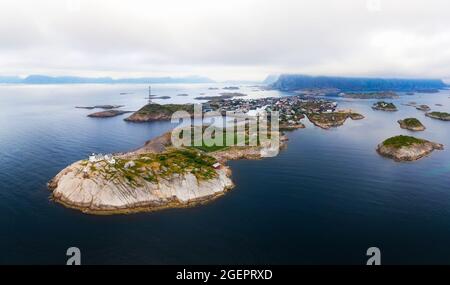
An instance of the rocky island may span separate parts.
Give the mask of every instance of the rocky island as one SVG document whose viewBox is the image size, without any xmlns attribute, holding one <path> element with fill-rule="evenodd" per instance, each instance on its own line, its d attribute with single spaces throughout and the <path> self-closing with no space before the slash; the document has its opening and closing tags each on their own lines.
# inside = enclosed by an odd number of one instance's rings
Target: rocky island
<svg viewBox="0 0 450 285">
<path fill-rule="evenodd" d="M 135 112 L 129 117 L 125 119 L 125 121 L 134 122 L 150 122 L 155 121 L 170 120 L 173 113 L 177 111 L 185 111 L 189 113 L 189 114 L 193 114 L 194 110 L 193 104 L 170 104 L 162 105 L 154 103 L 146 105 L 139 110 Z"/>
<path fill-rule="evenodd" d="M 420 111 L 427 112 L 431 110 L 431 108 L 427 105 L 418 105 L 420 106 L 416 106 L 416 109 Z"/>
<path fill-rule="evenodd" d="M 371 109 L 384 111 L 391 112 L 397 111 L 397 107 L 392 103 L 388 103 L 383 101 L 381 101 L 376 103 L 371 107 L 373 108 Z"/>
<path fill-rule="evenodd" d="M 405 118 L 407 119 L 399 120 L 398 123 L 399 123 L 401 128 L 406 129 L 413 131 L 423 131 L 426 129 L 425 127 L 418 119 L 414 118 Z"/>
<path fill-rule="evenodd" d="M 450 114 L 445 112 L 430 112 L 425 114 L 426 116 L 431 118 L 440 120 L 445 121 L 450 121 Z"/>
<path fill-rule="evenodd" d="M 328 129 L 334 127 L 342 126 L 349 117 L 353 120 L 359 120 L 364 119 L 364 116 L 360 114 L 352 112 L 348 112 L 340 111 L 342 112 L 322 113 L 313 113 L 307 114 L 308 119 L 315 125 L 323 129 Z"/>
<path fill-rule="evenodd" d="M 399 135 L 399 136 L 392 137 L 379 144 L 377 148 L 377 152 L 381 155 L 398 161 L 412 161 L 417 160 L 424 157 L 428 155 L 435 150 L 441 150 L 445 147 L 441 144 L 432 142 L 422 139 L 415 138 L 415 137 Z"/>
<path fill-rule="evenodd" d="M 132 111 L 114 110 L 105 110 L 107 111 L 103 111 L 94 113 L 87 115 L 88 117 L 97 118 L 106 118 L 113 117 L 124 114 L 129 113 L 133 112 Z"/>
<path fill-rule="evenodd" d="M 145 211 L 151 211 L 168 208 L 188 207 L 212 200 L 220 196 L 233 187 L 230 170 L 225 163 L 231 159 L 260 159 L 263 155 L 268 143 L 262 141 L 255 146 L 247 146 L 213 147 L 202 144 L 198 146 L 176 148 L 171 145 L 170 132 L 147 142 L 143 147 L 133 151 L 111 155 L 93 155 L 86 159 L 78 161 L 64 169 L 53 178 L 48 184 L 53 200 L 71 208 L 77 209 L 89 214 L 110 214 L 131 213 Z M 281 136 L 280 143 L 280 148 L 284 147 L 286 139 Z"/>
<path fill-rule="evenodd" d="M 164 96 L 150 95 L 149 98 L 152 99 L 162 99 L 164 100 L 172 98 L 169 96 Z"/>
</svg>

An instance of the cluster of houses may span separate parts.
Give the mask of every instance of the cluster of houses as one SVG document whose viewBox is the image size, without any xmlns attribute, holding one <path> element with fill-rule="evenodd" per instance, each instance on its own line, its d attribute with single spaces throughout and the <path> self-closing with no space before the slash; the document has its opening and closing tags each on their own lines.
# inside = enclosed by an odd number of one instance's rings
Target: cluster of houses
<svg viewBox="0 0 450 285">
<path fill-rule="evenodd" d="M 284 123 L 291 124 L 298 124 L 299 120 L 303 118 L 302 114 L 315 113 L 332 113 L 336 111 L 338 105 L 337 102 L 316 98 L 313 99 L 304 97 L 300 95 L 295 96 L 277 97 L 278 98 L 273 97 L 254 99 L 243 99 L 225 100 L 211 101 L 203 105 L 203 108 L 209 111 L 214 109 L 224 115 L 228 112 L 237 113 L 250 114 L 254 110 L 263 110 L 267 112 L 278 111 L 280 120 Z"/>
<path fill-rule="evenodd" d="M 97 154 L 93 153 L 88 157 L 89 162 L 94 163 L 101 161 L 105 161 L 112 165 L 114 165 L 116 162 L 115 158 L 110 154 L 102 155 L 104 154 Z"/>
</svg>

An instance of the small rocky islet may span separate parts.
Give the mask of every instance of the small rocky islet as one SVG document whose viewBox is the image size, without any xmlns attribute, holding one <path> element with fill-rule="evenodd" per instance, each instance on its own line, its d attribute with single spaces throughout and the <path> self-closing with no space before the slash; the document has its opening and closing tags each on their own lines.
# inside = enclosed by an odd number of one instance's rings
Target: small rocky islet
<svg viewBox="0 0 450 285">
<path fill-rule="evenodd" d="M 431 110 L 431 109 L 428 105 L 422 104 L 423 105 L 416 106 L 416 109 L 420 111 L 427 112 Z"/>
<path fill-rule="evenodd" d="M 377 146 L 377 152 L 381 155 L 385 157 L 393 159 L 400 162 L 403 161 L 414 161 L 424 157 L 430 154 L 435 150 L 443 150 L 444 146 L 441 144 L 432 142 L 422 139 L 417 138 L 410 136 L 399 135 L 385 140 Z"/>
<path fill-rule="evenodd" d="M 405 119 L 397 121 L 402 129 L 407 129 L 411 131 L 424 131 L 426 128 L 418 119 L 414 118 L 407 118 Z"/>
</svg>

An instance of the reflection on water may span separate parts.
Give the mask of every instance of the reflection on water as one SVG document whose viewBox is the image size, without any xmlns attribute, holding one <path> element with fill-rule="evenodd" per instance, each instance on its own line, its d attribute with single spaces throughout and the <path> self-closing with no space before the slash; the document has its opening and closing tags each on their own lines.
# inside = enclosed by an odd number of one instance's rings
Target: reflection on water
<svg viewBox="0 0 450 285">
<path fill-rule="evenodd" d="M 84 158 L 91 152 L 113 152 L 131 149 L 173 127 L 169 122 L 138 124 L 124 122 L 125 115 L 103 120 L 85 117 L 93 110 L 74 109 L 78 104 L 83 106 L 109 104 L 125 105 L 124 110 L 136 110 L 146 103 L 147 85 L 87 85 L 17 86 L 1 85 L 0 90 L 0 224 L 3 232 L 0 236 L 0 263 L 65 263 L 65 251 L 70 245 L 81 248 L 84 263 L 144 263 L 149 264 L 266 263 L 365 263 L 367 248 L 373 246 L 381 248 L 383 263 L 450 263 L 450 249 L 447 245 L 450 238 L 450 131 L 450 123 L 433 120 L 414 108 L 400 105 L 412 101 L 431 106 L 433 110 L 450 111 L 450 93 L 406 95 L 394 100 L 400 110 L 394 113 L 377 112 L 369 108 L 374 101 L 339 99 L 340 107 L 353 109 L 365 115 L 366 119 L 359 121 L 348 121 L 342 128 L 322 130 L 305 121 L 307 128 L 289 133 L 289 145 L 278 157 L 255 161 L 234 161 L 230 163 L 236 188 L 223 197 L 204 206 L 125 216 L 88 216 L 50 202 L 46 182 L 69 163 Z M 430 157 L 411 163 L 399 163 L 377 156 L 375 146 L 389 136 L 411 133 L 398 127 L 397 120 L 407 117 L 418 117 L 428 129 L 414 135 L 447 145 L 447 150 L 434 152 Z M 214 84 L 152 85 L 155 95 L 173 97 L 168 100 L 154 100 L 159 103 L 188 103 L 203 92 L 207 95 L 217 94 L 225 90 L 209 90 Z M 255 91 L 255 87 L 243 86 L 240 91 L 250 97 L 287 95 L 272 91 Z M 176 96 L 184 92 L 190 96 Z"/>
</svg>

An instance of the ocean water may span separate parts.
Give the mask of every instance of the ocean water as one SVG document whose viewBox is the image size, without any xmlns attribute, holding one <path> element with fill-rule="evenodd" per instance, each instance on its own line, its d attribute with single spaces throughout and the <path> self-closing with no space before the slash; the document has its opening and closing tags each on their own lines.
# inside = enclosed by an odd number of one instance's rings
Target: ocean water
<svg viewBox="0 0 450 285">
<path fill-rule="evenodd" d="M 123 121 L 125 115 L 107 119 L 93 119 L 85 116 L 97 110 L 74 109 L 74 106 L 87 106 L 101 104 L 124 104 L 124 110 L 136 110 L 146 103 L 147 85 L 52 85 L 34 86 L 0 85 L 0 264 L 65 264 L 67 247 L 80 247 L 83 264 L 347 264 L 365 264 L 367 247 L 380 247 L 383 264 L 450 264 L 450 123 L 426 118 L 423 112 L 400 104 L 412 101 L 428 104 L 435 110 L 450 111 L 450 93 L 405 95 L 392 101 L 401 109 L 393 114 L 370 109 L 373 100 L 339 100 L 340 107 L 353 109 L 365 115 L 366 119 L 359 121 L 347 121 L 344 126 L 330 130 L 322 130 L 305 121 L 307 128 L 288 133 L 289 145 L 277 157 L 254 161 L 246 160 L 230 162 L 236 187 L 226 195 L 208 204 L 186 209 L 171 209 L 158 212 L 113 216 L 91 216 L 69 209 L 50 201 L 46 183 L 65 166 L 94 152 L 112 152 L 129 150 L 174 127 L 168 122 L 136 124 Z M 412 134 L 399 128 L 396 120 L 412 116 L 419 118 L 428 130 L 413 135 L 445 144 L 447 148 L 417 162 L 399 163 L 380 157 L 375 151 L 376 145 L 391 135 Z M 153 85 L 153 94 L 172 96 L 170 100 L 154 100 L 159 103 L 193 103 L 195 97 L 233 91 L 208 90 L 216 84 L 177 84 L 173 85 Z M 247 93 L 252 98 L 267 96 L 290 96 L 276 91 L 262 91 L 252 86 L 242 86 L 237 92 Z M 188 92 L 186 97 L 175 95 Z"/>
</svg>

